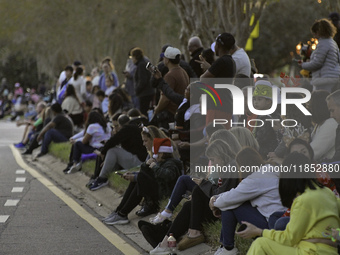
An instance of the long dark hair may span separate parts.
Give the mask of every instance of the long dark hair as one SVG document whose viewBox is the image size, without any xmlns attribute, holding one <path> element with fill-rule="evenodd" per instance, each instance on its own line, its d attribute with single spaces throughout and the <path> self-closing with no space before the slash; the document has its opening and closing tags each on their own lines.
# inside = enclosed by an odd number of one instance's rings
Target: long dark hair
<svg viewBox="0 0 340 255">
<path fill-rule="evenodd" d="M 291 178 L 291 173 L 282 172 L 280 176 L 279 185 L 279 192 L 281 200 L 283 206 L 290 208 L 292 205 L 293 201 L 299 192 L 300 194 L 304 193 L 307 187 L 315 191 L 316 186 L 323 187 L 323 185 L 319 183 L 316 179 L 308 178 Z M 290 167 L 293 165 L 298 165 L 296 166 L 302 165 L 302 166 L 306 165 L 311 164 L 311 160 L 304 155 L 297 152 L 293 152 L 286 157 L 281 165 Z"/>
<path fill-rule="evenodd" d="M 96 111 L 91 111 L 88 117 L 85 125 L 84 134 L 85 136 L 88 127 L 89 125 L 97 123 L 98 124 L 102 127 L 105 133 L 107 132 L 107 123 L 105 119 L 101 114 Z"/>
<path fill-rule="evenodd" d="M 75 91 L 75 89 L 73 85 L 71 84 L 69 84 L 66 89 L 65 94 L 65 98 L 66 98 L 70 96 L 74 97 L 78 102 L 79 104 L 80 102 Z"/>
<path fill-rule="evenodd" d="M 79 76 L 81 76 L 83 73 L 83 68 L 79 67 L 77 67 L 75 72 L 74 75 L 74 80 L 77 80 Z"/>
</svg>

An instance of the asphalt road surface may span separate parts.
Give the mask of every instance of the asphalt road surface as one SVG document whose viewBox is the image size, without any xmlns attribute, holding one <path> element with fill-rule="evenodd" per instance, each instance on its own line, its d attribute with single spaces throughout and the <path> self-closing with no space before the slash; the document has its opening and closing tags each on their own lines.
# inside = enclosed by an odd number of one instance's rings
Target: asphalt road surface
<svg viewBox="0 0 340 255">
<path fill-rule="evenodd" d="M 61 191 L 53 184 L 44 183 L 44 177 L 37 175 L 32 176 L 30 171 L 24 168 L 16 159 L 9 145 L 20 141 L 23 132 L 23 128 L 16 128 L 15 124 L 1 121 L 0 124 L 0 255 L 31 254 L 130 254 L 136 254 L 133 249 L 129 250 L 129 244 L 124 243 L 120 238 L 118 233 L 114 233 L 114 230 L 107 228 L 99 222 L 97 230 L 94 228 L 98 216 L 86 208 L 82 207 L 78 210 L 69 205 L 72 203 L 78 205 L 71 197 Z M 117 241 L 119 245 L 113 245 Z M 91 221 L 95 223 L 91 226 Z"/>
</svg>

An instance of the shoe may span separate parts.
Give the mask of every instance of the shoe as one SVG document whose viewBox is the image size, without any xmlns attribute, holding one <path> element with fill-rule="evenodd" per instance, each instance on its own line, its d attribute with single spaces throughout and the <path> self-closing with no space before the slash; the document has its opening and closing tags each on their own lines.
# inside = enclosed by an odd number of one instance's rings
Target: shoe
<svg viewBox="0 0 340 255">
<path fill-rule="evenodd" d="M 238 249 L 235 247 L 231 250 L 224 249 L 226 248 L 222 246 L 213 254 L 216 255 L 237 255 L 238 253 Z"/>
<path fill-rule="evenodd" d="M 100 220 L 102 221 L 106 221 L 115 216 L 116 214 L 117 216 L 117 212 L 115 211 L 112 212 L 112 213 L 105 217 Z"/>
<path fill-rule="evenodd" d="M 47 154 L 48 153 L 40 153 L 35 157 L 37 158 L 41 157 Z"/>
<path fill-rule="evenodd" d="M 81 163 L 77 163 L 76 165 L 71 167 L 67 173 L 68 174 L 76 173 L 77 172 L 81 170 L 82 166 L 82 164 Z"/>
<path fill-rule="evenodd" d="M 169 247 L 167 247 L 163 248 L 159 246 L 159 243 L 156 248 L 155 248 L 148 253 L 151 255 L 167 255 L 171 253 L 171 251 Z"/>
<path fill-rule="evenodd" d="M 103 222 L 108 225 L 120 225 L 127 224 L 129 223 L 129 219 L 125 216 L 126 217 L 120 216 L 117 212 L 117 214 L 110 218 L 104 221 Z"/>
<path fill-rule="evenodd" d="M 150 206 L 146 204 L 144 204 L 144 205 L 141 209 L 136 212 L 136 215 L 141 217 L 145 217 L 152 214 L 156 213 L 158 210 L 159 209 L 154 206 Z"/>
<path fill-rule="evenodd" d="M 21 142 L 14 145 L 16 148 L 22 149 L 20 148 L 25 148 L 25 144 L 24 144 Z"/>
<path fill-rule="evenodd" d="M 159 213 L 154 217 L 149 218 L 150 223 L 154 224 L 155 225 L 162 223 L 163 221 L 167 219 L 168 220 L 172 219 L 170 218 L 172 217 L 168 217 L 164 216 L 160 213 Z"/>
<path fill-rule="evenodd" d="M 191 238 L 193 237 L 185 236 L 178 244 L 178 250 L 180 250 L 181 251 L 205 242 L 205 239 L 203 235 L 201 233 L 201 235 Z"/>
<path fill-rule="evenodd" d="M 27 150 L 21 154 L 24 155 L 31 155 L 33 153 L 31 151 Z"/>
<path fill-rule="evenodd" d="M 108 183 L 108 180 L 104 180 L 99 177 L 95 180 L 95 182 L 88 188 L 92 191 L 97 190 L 107 185 L 108 185 L 109 181 Z"/>
<path fill-rule="evenodd" d="M 90 178 L 89 182 L 85 185 L 87 188 L 90 188 L 96 180 L 95 178 Z"/>
</svg>

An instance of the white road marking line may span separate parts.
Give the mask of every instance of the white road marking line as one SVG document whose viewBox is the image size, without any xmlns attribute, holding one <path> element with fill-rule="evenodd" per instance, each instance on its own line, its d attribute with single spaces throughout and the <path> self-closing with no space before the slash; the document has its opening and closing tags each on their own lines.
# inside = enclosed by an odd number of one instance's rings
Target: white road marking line
<svg viewBox="0 0 340 255">
<path fill-rule="evenodd" d="M 26 180 L 27 179 L 23 177 L 21 178 L 16 178 L 15 182 L 25 182 Z"/>
<path fill-rule="evenodd" d="M 20 200 L 18 199 L 8 199 L 4 205 L 5 206 L 16 206 Z"/>
<path fill-rule="evenodd" d="M 24 187 L 13 187 L 12 191 L 10 192 L 14 193 L 18 193 L 23 192 Z"/>
<path fill-rule="evenodd" d="M 0 223 L 5 223 L 8 219 L 10 216 L 8 215 L 0 215 Z"/>
<path fill-rule="evenodd" d="M 9 145 L 16 161 L 21 168 L 23 168 L 31 175 L 39 181 L 58 197 L 62 200 L 76 213 L 83 219 L 86 221 L 104 237 L 124 254 L 129 255 L 137 255 L 141 253 L 123 239 L 117 234 L 112 231 L 111 229 L 89 213 L 80 205 L 74 200 L 59 188 L 36 170 L 26 164 L 23 160 L 21 155 L 17 149 L 15 149 L 13 145 Z"/>
<path fill-rule="evenodd" d="M 16 170 L 16 174 L 25 174 L 27 172 L 24 170 Z"/>
</svg>

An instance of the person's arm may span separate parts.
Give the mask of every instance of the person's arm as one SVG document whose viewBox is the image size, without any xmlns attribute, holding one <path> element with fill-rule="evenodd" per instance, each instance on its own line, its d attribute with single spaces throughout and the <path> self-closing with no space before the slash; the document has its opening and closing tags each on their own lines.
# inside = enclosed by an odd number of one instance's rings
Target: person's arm
<svg viewBox="0 0 340 255">
<path fill-rule="evenodd" d="M 57 125 L 52 121 L 48 123 L 43 129 L 40 133 L 37 138 L 38 141 L 42 140 L 43 137 L 46 132 L 51 129 L 55 127 Z"/>
<path fill-rule="evenodd" d="M 93 137 L 89 134 L 87 132 L 83 138 L 82 143 L 85 144 L 89 144 L 89 143 L 92 138 Z"/>
<path fill-rule="evenodd" d="M 168 106 L 170 102 L 170 101 L 167 97 L 162 94 L 161 95 L 159 101 L 155 109 L 154 110 L 154 114 L 157 114 L 165 110 Z"/>
<path fill-rule="evenodd" d="M 269 179 L 264 178 L 266 177 L 261 177 L 261 173 L 253 173 L 253 174 L 242 180 L 239 185 L 235 188 L 228 191 L 220 194 L 214 203 L 214 206 L 224 211 L 236 208 L 240 205 L 245 202 L 253 199 L 257 197 L 266 192 L 266 188 L 261 188 L 265 182 L 272 181 Z"/>
<path fill-rule="evenodd" d="M 320 41 L 316 48 L 316 49 L 313 54 L 313 59 L 312 59 L 308 62 L 304 62 L 301 64 L 302 68 L 307 70 L 310 71 L 315 71 L 321 68 L 323 65 L 325 61 L 330 45 L 324 43 L 327 43 L 324 41 L 325 42 Z"/>
<path fill-rule="evenodd" d="M 101 149 L 101 154 L 104 155 L 106 154 L 109 149 L 114 147 L 120 144 L 121 144 L 122 141 L 128 137 L 129 137 L 129 133 L 127 129 L 123 127 L 123 128 L 108 140 L 105 144 L 102 150 Z"/>
<path fill-rule="evenodd" d="M 157 68 L 157 70 L 154 75 L 154 76 L 156 80 L 155 82 L 157 83 L 157 88 L 160 89 L 167 98 L 176 104 L 181 104 L 184 98 L 184 95 L 176 93 L 169 85 L 167 82 L 165 82 L 159 70 Z"/>
<path fill-rule="evenodd" d="M 215 78 L 215 76 L 208 70 L 210 69 L 207 70 L 202 74 L 200 78 Z"/>
</svg>

